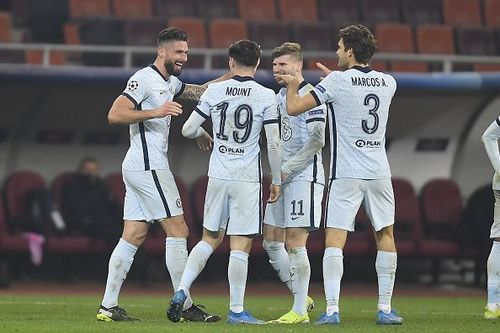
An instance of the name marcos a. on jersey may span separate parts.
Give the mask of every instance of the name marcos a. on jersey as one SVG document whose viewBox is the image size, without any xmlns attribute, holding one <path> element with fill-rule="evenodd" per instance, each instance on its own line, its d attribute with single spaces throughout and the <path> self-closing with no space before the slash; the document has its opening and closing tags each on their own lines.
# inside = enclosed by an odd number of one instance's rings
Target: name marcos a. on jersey
<svg viewBox="0 0 500 333">
<path fill-rule="evenodd" d="M 252 77 L 244 77 L 236 76 L 229 80 L 211 84 L 203 94 L 195 110 L 206 119 L 212 117 L 214 146 L 210 159 L 208 176 L 221 179 L 249 182 L 259 182 L 261 175 L 259 138 L 264 123 L 278 123 L 278 116 L 275 92 L 258 84 Z"/>
<path fill-rule="evenodd" d="M 391 102 L 397 87 L 396 82 L 392 76 L 366 67 L 355 66 L 345 71 L 334 71 L 322 80 L 311 92 L 318 105 L 326 102 L 331 109 L 331 117 L 329 117 L 331 152 L 331 169 L 330 178 L 348 178 L 377 179 L 390 177 L 391 173 L 385 149 L 386 126 Z"/>
</svg>

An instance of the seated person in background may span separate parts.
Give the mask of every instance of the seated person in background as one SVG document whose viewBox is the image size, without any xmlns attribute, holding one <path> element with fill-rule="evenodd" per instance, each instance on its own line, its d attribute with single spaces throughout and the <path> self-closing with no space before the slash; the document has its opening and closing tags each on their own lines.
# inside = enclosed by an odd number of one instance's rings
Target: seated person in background
<svg viewBox="0 0 500 333">
<path fill-rule="evenodd" d="M 99 163 L 95 157 L 87 156 L 80 161 L 76 174 L 62 187 L 62 192 L 61 209 L 69 232 L 80 232 L 89 237 L 101 239 L 111 246 L 115 244 L 120 236 L 122 227 L 121 210 L 118 203 L 112 201 L 110 192 L 106 184 L 99 176 Z"/>
</svg>

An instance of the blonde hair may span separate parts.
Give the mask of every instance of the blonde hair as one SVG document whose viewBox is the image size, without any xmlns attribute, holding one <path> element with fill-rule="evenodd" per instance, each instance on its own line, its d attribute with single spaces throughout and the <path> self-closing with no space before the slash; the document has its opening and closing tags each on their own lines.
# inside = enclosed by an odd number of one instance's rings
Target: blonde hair
<svg viewBox="0 0 500 333">
<path fill-rule="evenodd" d="M 292 42 L 286 42 L 281 45 L 277 47 L 272 50 L 272 57 L 273 61 L 274 59 L 284 55 L 290 55 L 296 58 L 297 61 L 301 61 L 302 63 L 303 59 L 302 50 L 300 44 Z"/>
</svg>

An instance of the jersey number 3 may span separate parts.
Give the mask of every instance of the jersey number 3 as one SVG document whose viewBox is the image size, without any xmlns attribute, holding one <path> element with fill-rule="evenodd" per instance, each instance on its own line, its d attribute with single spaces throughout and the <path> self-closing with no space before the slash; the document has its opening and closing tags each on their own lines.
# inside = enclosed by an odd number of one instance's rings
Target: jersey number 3
<svg viewBox="0 0 500 333">
<path fill-rule="evenodd" d="M 246 104 L 242 104 L 236 108 L 234 115 L 234 120 L 235 128 L 239 130 L 233 130 L 233 139 L 238 143 L 242 143 L 248 140 L 252 129 L 253 117 L 252 108 Z M 228 135 L 224 134 L 225 130 L 226 118 L 226 112 L 229 105 L 226 101 L 216 106 L 216 109 L 221 112 L 220 124 L 218 133 L 216 133 L 217 138 L 221 140 L 228 141 Z M 240 137 L 240 135 L 243 130 L 243 133 Z"/>
<path fill-rule="evenodd" d="M 369 127 L 368 122 L 366 119 L 362 120 L 362 130 L 368 134 L 372 134 L 376 132 L 378 128 L 379 124 L 379 117 L 377 113 L 380 103 L 379 97 L 377 95 L 373 94 L 369 94 L 365 97 L 364 101 L 364 105 L 367 106 L 372 107 L 369 109 L 369 113 L 373 118 L 373 126 Z"/>
</svg>

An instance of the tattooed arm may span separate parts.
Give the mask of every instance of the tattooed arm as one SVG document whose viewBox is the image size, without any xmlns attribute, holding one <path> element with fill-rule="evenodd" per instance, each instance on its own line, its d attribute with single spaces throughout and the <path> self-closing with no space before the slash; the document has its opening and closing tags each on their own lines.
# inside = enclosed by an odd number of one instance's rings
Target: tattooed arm
<svg viewBox="0 0 500 333">
<path fill-rule="evenodd" d="M 197 102 L 210 83 L 221 82 L 229 79 L 234 75 L 228 71 L 221 76 L 217 78 L 202 85 L 190 84 L 186 84 L 183 92 L 173 100 L 181 102 L 183 101 L 188 102 Z"/>
</svg>

